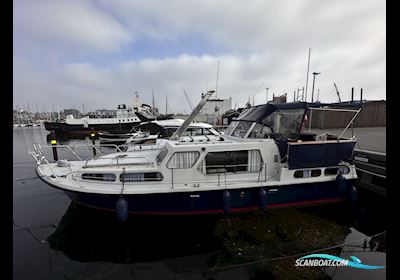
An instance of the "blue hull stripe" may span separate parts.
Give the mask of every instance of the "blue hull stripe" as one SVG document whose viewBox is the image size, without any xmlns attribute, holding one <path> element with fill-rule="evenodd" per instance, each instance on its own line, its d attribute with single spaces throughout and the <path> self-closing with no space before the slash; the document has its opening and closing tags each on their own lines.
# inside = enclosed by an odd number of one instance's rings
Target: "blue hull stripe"
<svg viewBox="0 0 400 280">
<path fill-rule="evenodd" d="M 129 205 L 129 212 L 134 213 L 170 213 L 175 214 L 196 213 L 222 213 L 223 205 L 223 190 L 217 190 L 213 191 L 169 193 L 123 195 Z M 316 203 L 321 203 L 338 202 L 347 199 L 349 194 L 340 191 L 336 181 L 328 181 L 330 182 L 303 184 L 274 187 L 278 191 L 269 191 L 267 187 L 267 208 L 291 206 L 301 206 L 312 205 Z M 229 190 L 231 199 L 231 207 L 232 211 L 247 211 L 257 209 L 260 204 L 259 191 L 260 187 L 253 188 Z M 85 205 L 97 208 L 115 211 L 115 205 L 120 196 L 119 194 L 112 195 L 83 193 L 64 190 L 72 200 Z M 354 180 L 346 181 L 348 191 L 353 184 Z"/>
</svg>

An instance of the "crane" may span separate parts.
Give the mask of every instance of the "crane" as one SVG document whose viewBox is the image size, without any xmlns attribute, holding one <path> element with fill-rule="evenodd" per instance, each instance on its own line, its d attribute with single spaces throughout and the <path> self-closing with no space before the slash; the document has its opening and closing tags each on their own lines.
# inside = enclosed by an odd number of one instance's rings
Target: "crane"
<svg viewBox="0 0 400 280">
<path fill-rule="evenodd" d="M 184 89 L 183 91 L 185 95 L 191 110 L 193 110 L 193 106 L 191 102 L 190 101 L 190 100 L 185 91 Z"/>
<path fill-rule="evenodd" d="M 334 81 L 334 85 L 337 95 L 338 95 L 339 103 L 341 103 L 341 99 L 340 96 L 339 91 L 335 82 Z"/>
</svg>

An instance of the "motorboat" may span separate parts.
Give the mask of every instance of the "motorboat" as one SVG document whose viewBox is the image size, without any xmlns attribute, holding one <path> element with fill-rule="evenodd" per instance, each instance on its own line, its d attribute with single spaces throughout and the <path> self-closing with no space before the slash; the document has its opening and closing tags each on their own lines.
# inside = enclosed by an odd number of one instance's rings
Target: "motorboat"
<svg viewBox="0 0 400 280">
<path fill-rule="evenodd" d="M 64 160 L 53 161 L 45 155 L 44 148 L 35 144 L 29 151 L 37 163 L 36 171 L 40 179 L 51 186 L 64 191 L 71 199 L 83 205 L 105 210 L 116 211 L 121 219 L 126 219 L 128 214 L 190 214 L 227 213 L 260 209 L 264 211 L 274 207 L 305 206 L 354 200 L 356 189 L 353 185 L 357 178 L 357 174 L 351 158 L 356 141 L 355 135 L 349 138 L 343 137 L 344 131 L 338 136 L 327 133 L 320 135 L 304 132 L 306 115 L 313 110 L 319 110 L 322 106 L 329 111 L 329 105 L 300 102 L 280 104 L 270 103 L 246 108 L 237 118 L 232 121 L 224 134 L 205 141 L 203 136 L 191 136 L 190 142 L 183 140 L 184 135 L 193 119 L 213 92 L 209 90 L 186 121 L 168 139 L 158 139 L 156 143 L 98 156 L 90 159 Z M 361 109 L 354 110 L 356 117 Z M 332 110 L 340 111 L 340 107 Z"/>
<path fill-rule="evenodd" d="M 134 144 L 155 143 L 155 139 L 162 139 L 171 137 L 174 132 L 184 123 L 184 119 L 174 118 L 175 119 L 157 120 L 145 122 L 142 123 L 136 127 L 134 127 L 132 132 L 124 134 L 113 134 L 106 132 L 100 132 L 98 133 L 101 144 L 116 144 L 118 145 L 125 144 L 129 145 Z M 191 136 L 203 136 L 204 140 L 212 139 L 219 136 L 219 133 L 214 129 L 212 125 L 202 122 L 192 122 L 182 136 L 187 141 L 191 141 Z M 201 137 L 195 137 L 200 141 Z"/>
<path fill-rule="evenodd" d="M 117 139 L 125 136 L 124 134 L 129 133 L 137 126 L 141 123 L 157 119 L 168 119 L 172 118 L 172 115 L 162 115 L 154 111 L 149 105 L 143 104 L 138 107 L 129 107 L 125 104 L 119 104 L 114 115 L 88 115 L 77 119 L 72 115 L 67 115 L 65 119 L 52 122 L 44 122 L 45 129 L 49 131 L 54 131 L 56 134 L 66 136 L 87 136 L 94 132 L 103 132 L 103 138 L 112 139 Z"/>
<path fill-rule="evenodd" d="M 132 108 L 128 108 L 125 104 L 119 104 L 115 116 L 111 117 L 93 116 L 86 116 L 82 118 L 75 119 L 73 115 L 67 115 L 65 119 L 52 122 L 44 122 L 45 129 L 49 131 L 53 131 L 57 134 L 72 136 L 82 136 L 89 135 L 93 132 L 98 131 L 105 131 L 125 133 L 130 131 L 132 127 L 141 123 L 142 121 Z"/>
</svg>

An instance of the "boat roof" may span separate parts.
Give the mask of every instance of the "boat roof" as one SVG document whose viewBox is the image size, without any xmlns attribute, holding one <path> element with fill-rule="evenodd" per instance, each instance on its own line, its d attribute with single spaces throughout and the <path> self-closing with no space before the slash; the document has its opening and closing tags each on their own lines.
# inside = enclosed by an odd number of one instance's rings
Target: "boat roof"
<svg viewBox="0 0 400 280">
<path fill-rule="evenodd" d="M 173 126 L 180 127 L 184 122 L 184 120 L 182 119 L 169 119 L 167 120 L 157 120 L 149 122 L 147 123 L 154 123 L 158 125 L 163 127 L 168 126 Z M 189 127 L 208 128 L 212 128 L 213 126 L 209 124 L 202 122 L 192 122 L 189 126 Z"/>
<path fill-rule="evenodd" d="M 305 110 L 309 108 L 321 108 L 325 107 L 332 108 L 359 108 L 362 106 L 362 102 L 357 102 L 327 103 L 323 103 L 317 102 L 313 103 L 301 102 L 293 102 L 289 103 L 270 103 L 254 106 L 247 109 L 243 110 L 241 114 L 234 120 L 237 121 L 262 122 L 263 119 L 270 115 L 274 112 L 280 110 L 303 109 Z"/>
<path fill-rule="evenodd" d="M 307 109 L 308 104 L 305 102 L 295 102 L 291 103 L 284 103 L 280 104 L 270 103 L 259 105 L 251 107 L 248 109 L 243 111 L 235 120 L 236 121 L 263 122 L 261 121 L 274 112 L 278 110 L 302 109 Z"/>
</svg>

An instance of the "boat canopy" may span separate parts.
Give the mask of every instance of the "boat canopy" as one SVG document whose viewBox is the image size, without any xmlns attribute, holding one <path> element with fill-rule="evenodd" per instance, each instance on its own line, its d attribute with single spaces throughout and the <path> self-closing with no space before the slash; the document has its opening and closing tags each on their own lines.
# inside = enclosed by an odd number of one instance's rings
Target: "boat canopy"
<svg viewBox="0 0 400 280">
<path fill-rule="evenodd" d="M 225 134 L 231 136 L 242 138 L 269 138 L 280 139 L 284 138 L 297 139 L 301 131 L 301 127 L 303 123 L 304 117 L 308 107 L 306 102 L 298 102 L 294 103 L 275 104 L 269 103 L 252 107 L 243 111 L 238 117 L 231 122 L 230 126 L 226 129 Z"/>
<path fill-rule="evenodd" d="M 274 112 L 280 110 L 291 110 L 295 109 L 300 110 L 304 110 L 308 107 L 306 102 L 294 102 L 296 103 L 291 103 L 275 104 L 269 103 L 252 107 L 248 109 L 243 111 L 234 121 L 247 121 L 252 122 L 263 123 L 263 120 L 269 116 Z"/>
</svg>

